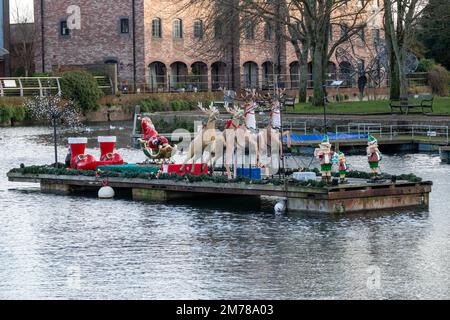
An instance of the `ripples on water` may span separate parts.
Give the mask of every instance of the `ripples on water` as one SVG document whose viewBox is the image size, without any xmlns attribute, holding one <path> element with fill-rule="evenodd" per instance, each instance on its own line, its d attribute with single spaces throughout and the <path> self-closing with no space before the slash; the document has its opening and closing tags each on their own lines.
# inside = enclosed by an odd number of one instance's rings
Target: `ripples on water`
<svg viewBox="0 0 450 320">
<path fill-rule="evenodd" d="M 391 212 L 351 215 L 339 218 L 320 215 L 292 214 L 277 216 L 272 214 L 272 202 L 268 198 L 261 206 L 251 203 L 242 207 L 242 200 L 211 201 L 207 204 L 196 201 L 172 204 L 145 204 L 123 199 L 100 201 L 91 197 L 69 197 L 41 194 L 37 185 L 9 183 L 4 175 L 11 168 L 21 164 L 43 164 L 52 162 L 51 132 L 45 128 L 0 128 L 0 299 L 24 298 L 201 299 L 233 298 L 238 299 L 313 299 L 450 298 L 449 261 L 450 199 L 449 166 L 441 164 L 438 156 L 421 154 L 385 156 L 382 167 L 393 174 L 415 172 L 422 177 L 434 181 L 430 210 L 406 210 Z M 120 150 L 130 162 L 143 160 L 142 152 L 130 149 L 129 126 L 124 130 L 100 133 L 97 127 L 86 134 L 93 136 L 111 133 L 119 135 Z M 381 271 L 381 288 L 368 289 L 369 268 L 375 268 Z M 353 169 L 366 170 L 365 156 L 350 156 L 349 160 Z M 60 148 L 61 160 L 67 153 L 63 142 Z M 94 155 L 98 150 L 89 149 Z"/>
</svg>

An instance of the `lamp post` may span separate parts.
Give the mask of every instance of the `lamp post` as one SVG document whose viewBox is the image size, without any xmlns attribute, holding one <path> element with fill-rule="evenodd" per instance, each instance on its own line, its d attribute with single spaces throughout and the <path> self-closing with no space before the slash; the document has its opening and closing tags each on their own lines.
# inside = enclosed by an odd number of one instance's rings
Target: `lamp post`
<svg viewBox="0 0 450 320">
<path fill-rule="evenodd" d="M 326 108 L 327 100 L 326 89 L 326 85 L 327 84 L 323 85 L 324 89 L 323 111 L 324 129 L 324 133 L 326 136 L 327 132 L 327 115 Z"/>
</svg>

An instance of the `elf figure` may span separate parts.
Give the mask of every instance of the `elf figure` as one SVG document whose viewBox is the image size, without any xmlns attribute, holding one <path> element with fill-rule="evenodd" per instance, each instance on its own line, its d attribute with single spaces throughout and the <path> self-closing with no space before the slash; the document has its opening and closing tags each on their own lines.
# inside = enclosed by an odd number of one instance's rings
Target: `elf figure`
<svg viewBox="0 0 450 320">
<path fill-rule="evenodd" d="M 340 178 L 340 183 L 343 184 L 347 184 L 348 182 L 348 180 L 346 180 L 346 176 L 348 168 L 345 155 L 343 152 L 339 152 L 338 155 L 339 172 Z"/>
<path fill-rule="evenodd" d="M 372 171 L 371 174 L 371 181 L 375 181 L 380 179 L 380 168 L 379 163 L 382 159 L 382 155 L 378 147 L 378 142 L 376 138 L 370 135 L 369 134 L 367 153 L 369 165 Z"/>
<path fill-rule="evenodd" d="M 319 158 L 321 162 L 322 181 L 326 182 L 327 184 L 331 183 L 332 160 L 335 153 L 331 150 L 332 145 L 331 144 L 328 136 L 325 136 L 319 146 L 319 148 L 315 149 L 314 153 L 315 157 Z"/>
</svg>

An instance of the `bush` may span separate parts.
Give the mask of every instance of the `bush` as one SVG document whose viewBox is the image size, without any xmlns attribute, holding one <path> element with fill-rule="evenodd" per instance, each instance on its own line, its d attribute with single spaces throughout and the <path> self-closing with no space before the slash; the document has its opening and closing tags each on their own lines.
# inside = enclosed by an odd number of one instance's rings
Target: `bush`
<svg viewBox="0 0 450 320">
<path fill-rule="evenodd" d="M 11 121 L 14 123 L 15 122 L 20 122 L 24 121 L 27 117 L 27 110 L 25 106 L 24 105 L 20 106 L 12 107 L 13 112 L 12 113 Z"/>
<path fill-rule="evenodd" d="M 23 106 L 3 105 L 4 104 L 0 105 L 0 123 L 7 124 L 12 123 L 10 124 L 14 124 L 14 122 L 20 122 L 25 120 L 27 115 L 26 108 L 22 105 Z"/>
<path fill-rule="evenodd" d="M 83 71 L 73 71 L 71 72 L 67 72 L 63 74 L 60 81 L 61 83 L 61 88 L 64 98 L 73 101 L 75 105 L 79 108 L 85 113 L 92 110 L 97 110 L 99 106 L 98 100 L 102 94 L 94 77 L 90 73 Z"/>
<path fill-rule="evenodd" d="M 0 105 L 0 123 L 9 123 L 12 117 L 13 113 L 13 108 L 9 106 L 5 105 Z"/>
<path fill-rule="evenodd" d="M 429 72 L 434 68 L 436 64 L 434 60 L 435 59 L 421 59 L 419 63 L 418 67 L 416 71 L 419 72 Z"/>
<path fill-rule="evenodd" d="M 175 100 L 171 102 L 170 105 L 173 111 L 187 111 L 191 110 L 191 104 L 189 101 L 183 100 Z"/>
<path fill-rule="evenodd" d="M 141 112 L 146 113 L 154 112 L 163 110 L 164 104 L 161 100 L 160 100 L 156 98 L 149 98 L 141 101 L 140 106 L 141 104 Z"/>
<path fill-rule="evenodd" d="M 13 73 L 14 77 L 25 77 L 26 75 L 26 71 L 24 67 L 22 66 L 17 68 L 16 68 Z"/>
<path fill-rule="evenodd" d="M 441 96 L 448 96 L 449 94 L 449 87 L 450 75 L 448 71 L 442 66 L 441 65 L 437 65 L 433 67 L 433 69 L 429 72 L 428 77 L 429 83 L 432 89 L 433 94 L 435 94 Z"/>
</svg>

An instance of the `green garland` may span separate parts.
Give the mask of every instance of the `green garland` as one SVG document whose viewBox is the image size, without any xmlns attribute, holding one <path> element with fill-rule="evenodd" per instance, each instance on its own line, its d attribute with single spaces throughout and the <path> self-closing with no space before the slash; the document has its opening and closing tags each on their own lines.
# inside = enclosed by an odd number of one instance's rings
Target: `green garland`
<svg viewBox="0 0 450 320">
<path fill-rule="evenodd" d="M 38 175 L 43 174 L 52 175 L 81 176 L 105 178 L 119 178 L 153 180 L 157 179 L 162 180 L 175 181 L 192 183 L 201 182 L 226 183 L 238 183 L 258 185 L 271 185 L 278 186 L 286 184 L 290 186 L 308 187 L 315 188 L 322 188 L 326 186 L 325 182 L 312 180 L 308 181 L 298 181 L 291 179 L 285 181 L 281 179 L 275 179 L 253 180 L 247 177 L 238 177 L 229 181 L 226 175 L 215 176 L 205 175 L 178 175 L 174 173 L 170 174 L 162 174 L 158 175 L 154 173 L 143 172 L 139 173 L 135 172 L 131 173 L 84 171 L 85 170 L 75 170 L 63 167 L 63 164 L 59 164 L 57 168 L 53 165 L 39 166 L 31 166 L 27 167 L 21 163 L 20 168 L 11 169 L 10 173 L 29 174 Z M 394 178 L 415 183 L 421 182 L 422 179 L 413 174 L 407 174 L 396 176 L 386 174 L 382 176 L 389 180 Z M 347 178 L 370 179 L 370 174 L 365 172 L 355 171 L 348 171 Z M 312 170 L 305 170 L 305 172 L 313 172 L 318 176 L 322 175 L 317 168 Z M 333 177 L 338 177 L 338 174 L 334 174 Z"/>
<path fill-rule="evenodd" d="M 386 174 L 382 174 L 383 178 L 389 180 L 394 179 L 406 181 L 416 183 L 422 182 L 424 180 L 412 173 L 409 174 L 396 175 Z M 369 180 L 371 177 L 370 173 L 360 171 L 352 170 L 347 172 L 346 177 L 347 178 L 353 178 L 358 179 Z M 303 171 L 305 172 L 314 172 L 317 176 L 321 176 L 321 173 L 319 169 L 316 168 L 311 170 L 307 169 Z M 340 177 L 340 174 L 336 172 L 337 173 L 333 173 L 333 177 L 337 177 L 336 178 Z"/>
</svg>

